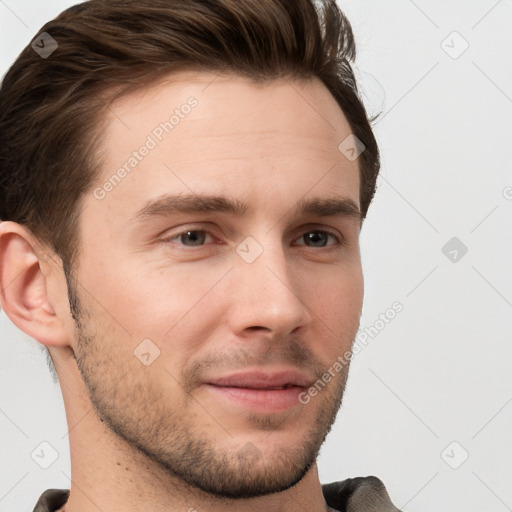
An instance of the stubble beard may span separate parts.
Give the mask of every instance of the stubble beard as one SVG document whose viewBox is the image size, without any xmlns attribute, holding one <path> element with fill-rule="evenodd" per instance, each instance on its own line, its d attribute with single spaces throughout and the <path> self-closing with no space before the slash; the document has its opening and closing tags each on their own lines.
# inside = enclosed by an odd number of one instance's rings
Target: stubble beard
<svg viewBox="0 0 512 512">
<path fill-rule="evenodd" d="M 215 438 L 208 438 L 208 433 L 200 430 L 187 415 L 173 409 L 170 397 L 163 395 L 156 382 L 134 377 L 128 356 L 119 350 L 114 354 L 104 348 L 110 345 L 93 331 L 94 317 L 90 311 L 84 311 L 75 289 L 69 291 L 77 332 L 77 347 L 75 359 L 94 411 L 110 432 L 126 443 L 129 455 L 139 461 L 145 460 L 144 468 L 153 467 L 160 479 L 168 477 L 182 489 L 186 488 L 193 495 L 200 491 L 221 499 L 248 499 L 285 491 L 301 481 L 317 459 L 320 449 L 332 427 L 341 404 L 350 366 L 346 364 L 341 371 L 339 380 L 333 381 L 304 407 L 316 407 L 317 414 L 312 426 L 295 447 L 276 446 L 271 452 L 265 453 L 251 442 L 235 442 L 236 448 L 225 450 L 215 447 Z M 256 414 L 248 415 L 248 423 L 271 436 L 284 420 Z M 124 361 L 130 370 L 124 374 L 119 361 Z"/>
</svg>

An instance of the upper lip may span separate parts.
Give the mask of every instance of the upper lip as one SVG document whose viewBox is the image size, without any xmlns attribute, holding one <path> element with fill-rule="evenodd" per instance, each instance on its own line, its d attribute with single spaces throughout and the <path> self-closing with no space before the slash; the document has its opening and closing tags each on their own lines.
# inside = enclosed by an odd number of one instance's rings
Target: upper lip
<svg viewBox="0 0 512 512">
<path fill-rule="evenodd" d="M 216 378 L 210 379 L 205 383 L 218 386 L 263 389 L 273 389 L 288 386 L 294 386 L 307 387 L 311 384 L 312 379 L 296 370 L 289 369 L 285 370 L 272 372 L 259 370 L 236 373 Z"/>
</svg>

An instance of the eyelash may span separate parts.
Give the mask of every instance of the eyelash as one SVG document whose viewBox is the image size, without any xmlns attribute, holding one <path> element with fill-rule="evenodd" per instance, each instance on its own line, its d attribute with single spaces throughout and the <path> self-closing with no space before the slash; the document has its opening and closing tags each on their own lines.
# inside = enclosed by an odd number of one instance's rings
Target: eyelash
<svg viewBox="0 0 512 512">
<path fill-rule="evenodd" d="M 320 247 L 308 246 L 304 244 L 299 244 L 311 248 L 326 251 L 341 247 L 345 244 L 345 240 L 341 237 L 333 232 L 329 230 L 323 229 L 312 229 L 304 232 L 301 237 L 309 233 L 324 233 L 333 237 L 336 241 L 336 243 L 329 246 Z M 190 228 L 185 229 L 172 235 L 172 236 L 162 239 L 162 242 L 167 243 L 175 243 L 172 241 L 189 232 L 204 233 L 208 234 L 215 238 L 211 229 L 205 228 L 198 229 Z M 205 247 L 205 244 L 197 246 L 186 246 L 182 244 L 178 244 L 185 248 L 184 250 L 189 250 L 201 247 Z"/>
</svg>

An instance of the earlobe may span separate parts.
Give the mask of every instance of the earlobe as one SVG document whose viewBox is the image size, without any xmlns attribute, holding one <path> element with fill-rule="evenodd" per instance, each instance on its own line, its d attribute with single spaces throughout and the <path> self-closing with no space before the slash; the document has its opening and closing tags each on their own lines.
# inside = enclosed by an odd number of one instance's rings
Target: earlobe
<svg viewBox="0 0 512 512">
<path fill-rule="evenodd" d="M 0 294 L 1 306 L 14 324 L 32 338 L 48 346 L 56 346 L 68 344 L 65 327 L 49 300 L 47 291 L 47 278 L 42 272 L 40 259 L 42 254 L 35 238 L 25 227 L 13 222 L 7 221 L 0 223 Z"/>
</svg>

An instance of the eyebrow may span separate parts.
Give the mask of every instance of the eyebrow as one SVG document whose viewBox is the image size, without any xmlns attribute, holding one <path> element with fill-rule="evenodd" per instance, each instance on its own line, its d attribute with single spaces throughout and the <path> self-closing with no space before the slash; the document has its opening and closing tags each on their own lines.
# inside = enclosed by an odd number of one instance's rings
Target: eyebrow
<svg viewBox="0 0 512 512">
<path fill-rule="evenodd" d="M 240 217 L 246 215 L 252 211 L 247 204 L 235 198 L 216 195 L 206 195 L 186 194 L 174 195 L 166 194 L 148 201 L 132 218 L 138 222 L 143 222 L 152 218 L 169 216 L 173 214 L 208 213 L 223 213 L 230 214 Z M 294 215 L 305 215 L 325 217 L 334 216 L 357 219 L 361 223 L 362 217 L 359 208 L 350 198 L 338 197 L 317 198 L 308 199 L 301 198 L 295 205 L 292 211 Z"/>
</svg>

